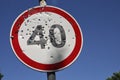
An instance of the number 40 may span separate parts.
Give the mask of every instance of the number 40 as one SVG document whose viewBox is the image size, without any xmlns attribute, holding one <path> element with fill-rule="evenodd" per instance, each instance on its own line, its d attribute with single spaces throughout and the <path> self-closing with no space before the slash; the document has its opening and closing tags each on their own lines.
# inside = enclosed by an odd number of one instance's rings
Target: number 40
<svg viewBox="0 0 120 80">
<path fill-rule="evenodd" d="M 59 48 L 63 47 L 65 45 L 66 41 L 66 37 L 65 32 L 62 26 L 57 24 L 54 25 L 53 24 L 49 30 L 49 33 L 50 41 L 54 47 Z M 27 45 L 41 45 L 41 49 L 44 49 L 45 47 L 45 43 L 46 45 L 47 41 L 48 40 L 44 39 L 43 29 L 44 30 L 42 27 L 42 25 L 38 25 L 34 31 L 33 32 L 29 39 L 27 41 Z M 57 27 L 58 28 L 60 32 L 61 38 L 61 42 L 59 43 L 57 43 L 56 38 L 54 32 L 54 31 Z M 37 40 L 36 42 L 35 37 L 38 36 L 39 36 L 40 40 Z"/>
</svg>

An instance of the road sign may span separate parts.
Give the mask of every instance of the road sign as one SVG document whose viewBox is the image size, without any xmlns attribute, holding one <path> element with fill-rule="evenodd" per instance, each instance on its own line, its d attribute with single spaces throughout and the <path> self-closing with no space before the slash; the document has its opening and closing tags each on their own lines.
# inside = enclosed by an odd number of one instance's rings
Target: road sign
<svg viewBox="0 0 120 80">
<path fill-rule="evenodd" d="M 83 40 L 82 33 L 79 25 L 76 21 L 70 14 L 63 10 L 59 8 L 51 6 L 39 7 L 41 6 L 37 6 L 35 7 L 25 11 L 17 17 L 12 26 L 10 35 L 11 39 L 10 40 L 12 48 L 15 54 L 19 59 L 21 61 L 26 65 L 36 70 L 46 72 L 51 72 L 61 70 L 67 67 L 73 63 L 77 58 L 82 48 Z"/>
</svg>

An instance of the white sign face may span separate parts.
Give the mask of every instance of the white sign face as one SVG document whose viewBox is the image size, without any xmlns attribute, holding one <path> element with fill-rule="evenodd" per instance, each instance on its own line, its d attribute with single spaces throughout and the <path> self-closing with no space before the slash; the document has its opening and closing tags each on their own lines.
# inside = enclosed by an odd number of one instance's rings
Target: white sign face
<svg viewBox="0 0 120 80">
<path fill-rule="evenodd" d="M 16 55 L 23 63 L 32 68 L 41 71 L 46 72 L 50 72 L 60 70 L 68 66 L 73 63 L 80 53 L 82 46 L 82 34 L 80 28 L 80 27 L 73 17 L 71 15 L 64 11 L 58 8 L 50 6 L 42 7 L 40 7 L 39 6 L 24 12 L 17 18 L 12 27 L 10 37 L 11 35 L 11 44 L 14 51 Z"/>
<path fill-rule="evenodd" d="M 63 17 L 57 14 L 50 12 L 42 12 L 33 15 L 26 19 L 22 24 L 19 30 L 18 37 L 18 41 L 19 39 L 20 46 L 22 50 L 25 54 L 26 55 L 31 59 L 39 63 L 46 64 L 52 64 L 60 62 L 69 56 L 71 52 L 74 48 L 75 44 L 75 39 L 76 39 L 74 31 L 71 24 Z M 70 27 L 65 27 L 68 26 Z"/>
</svg>

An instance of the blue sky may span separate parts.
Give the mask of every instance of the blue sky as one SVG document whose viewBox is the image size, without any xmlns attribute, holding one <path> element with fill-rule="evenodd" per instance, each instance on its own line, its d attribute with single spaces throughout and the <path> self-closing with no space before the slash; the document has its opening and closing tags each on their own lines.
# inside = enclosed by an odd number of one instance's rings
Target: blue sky
<svg viewBox="0 0 120 80">
<path fill-rule="evenodd" d="M 112 75 L 113 72 L 117 72 L 120 71 L 120 35 L 120 0 L 70 0 L 47 0 L 47 4 L 49 5 L 56 6 L 65 10 L 71 14 L 77 21 L 80 25 L 83 33 L 84 42 L 82 51 L 78 59 L 69 67 L 61 71 L 57 72 L 56 73 L 57 80 L 63 80 L 61 79 L 68 80 L 74 80 L 72 79 L 79 80 L 104 80 L 108 77 Z M 13 23 L 17 16 L 23 12 L 24 11 L 32 7 L 37 6 L 39 5 L 38 0 L 23 0 L 25 1 L 17 0 L 1 0 L 0 3 L 0 37 L 0 66 L 0 72 L 5 75 L 4 76 L 3 80 L 43 80 L 47 79 L 46 77 L 46 73 L 40 72 L 34 70 L 29 68 L 19 61 L 14 54 L 11 48 L 9 40 L 10 30 Z"/>
</svg>

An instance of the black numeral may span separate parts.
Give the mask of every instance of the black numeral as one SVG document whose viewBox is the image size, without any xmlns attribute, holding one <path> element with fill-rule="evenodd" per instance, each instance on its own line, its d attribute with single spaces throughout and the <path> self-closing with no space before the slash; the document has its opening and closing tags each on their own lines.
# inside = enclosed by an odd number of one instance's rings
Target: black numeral
<svg viewBox="0 0 120 80">
<path fill-rule="evenodd" d="M 66 41 L 66 37 L 65 32 L 62 26 L 57 24 L 53 25 L 52 25 L 49 31 L 50 42 L 51 42 L 54 47 L 59 48 L 63 47 L 65 45 Z M 45 47 L 45 43 L 46 45 L 47 41 L 48 40 L 44 39 L 43 31 L 44 29 L 43 30 L 42 25 L 38 25 L 34 31 L 33 32 L 29 39 L 27 41 L 27 45 L 41 45 L 41 49 L 44 49 Z M 59 29 L 61 39 L 59 40 L 55 37 L 55 29 Z M 37 37 L 38 35 L 40 39 L 39 40 L 35 40 L 36 35 Z M 57 42 L 59 41 L 59 43 Z"/>
</svg>

